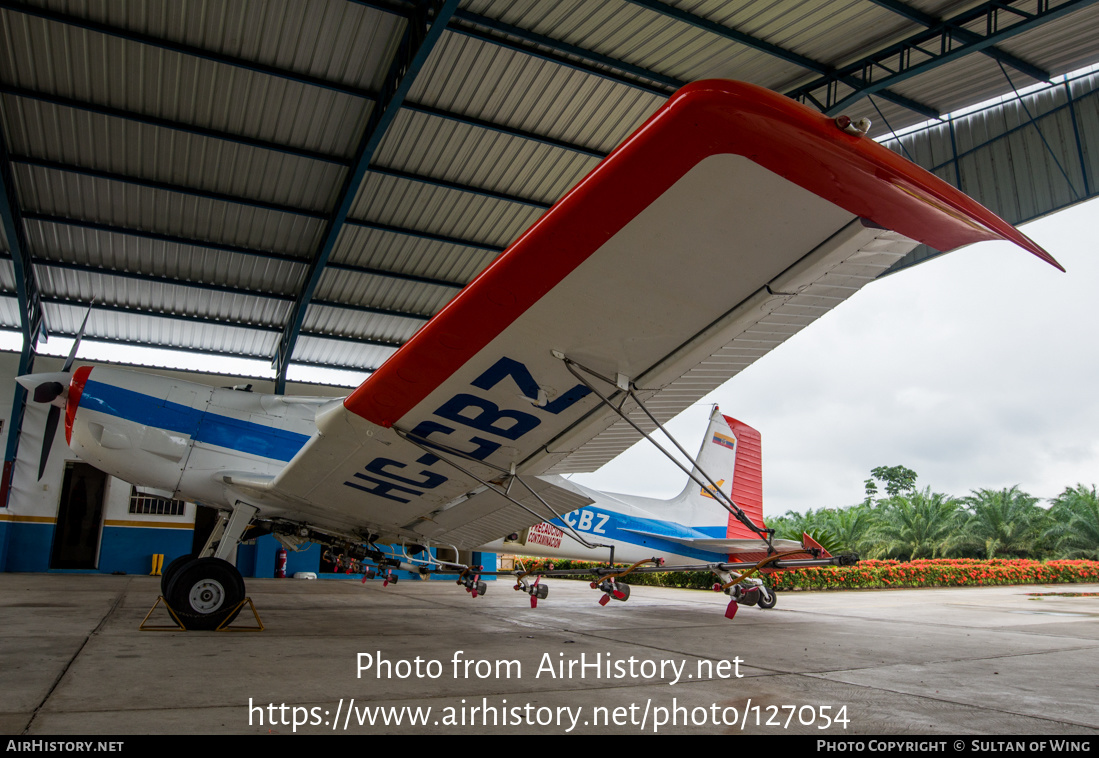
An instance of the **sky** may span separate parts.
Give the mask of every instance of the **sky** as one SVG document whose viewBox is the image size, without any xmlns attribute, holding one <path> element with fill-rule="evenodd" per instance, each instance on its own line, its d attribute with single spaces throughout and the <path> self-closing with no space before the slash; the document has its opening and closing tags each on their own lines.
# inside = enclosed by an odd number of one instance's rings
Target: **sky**
<svg viewBox="0 0 1099 758">
<path fill-rule="evenodd" d="M 979 243 L 874 282 L 770 353 L 672 422 L 668 429 L 690 451 L 698 450 L 711 404 L 759 430 L 763 438 L 764 516 L 852 505 L 864 499 L 864 482 L 876 466 L 904 465 L 918 473 L 917 487 L 962 497 L 977 489 L 998 489 L 1015 485 L 1037 497 L 1055 498 L 1066 486 L 1099 484 L 1099 329 L 1099 256 L 1095 242 L 1099 226 L 1099 202 L 1091 200 L 1020 228 L 1068 269 L 1065 274 L 1009 243 Z M 597 473 L 573 478 L 596 489 L 667 498 L 682 490 L 686 475 L 640 443 Z"/>
</svg>

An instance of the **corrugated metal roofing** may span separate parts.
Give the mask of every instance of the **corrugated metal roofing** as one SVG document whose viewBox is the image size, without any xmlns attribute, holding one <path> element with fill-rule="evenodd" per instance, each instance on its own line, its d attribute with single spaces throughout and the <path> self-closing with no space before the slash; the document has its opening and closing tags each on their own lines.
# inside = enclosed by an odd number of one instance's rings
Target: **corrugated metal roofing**
<svg viewBox="0 0 1099 758">
<path fill-rule="evenodd" d="M 89 337 L 273 359 L 281 336 L 289 337 L 291 362 L 372 370 L 659 106 L 679 83 L 717 76 L 746 80 L 788 93 L 816 82 L 804 97 L 825 106 L 863 87 L 860 62 L 887 86 L 847 109 L 897 129 L 1032 83 L 1035 68 L 1057 74 L 1099 61 L 1099 9 L 1084 0 L 1049 2 L 1053 21 L 906 77 L 898 53 L 881 54 L 963 13 L 998 12 L 1001 30 L 1016 22 L 1011 5 L 1033 12 L 1034 3 L 979 4 L 924 0 L 855 0 L 729 4 L 720 0 L 463 0 L 419 69 L 396 62 L 404 35 L 418 26 L 409 0 L 229 0 L 89 2 L 82 0 L 0 0 L 0 125 L 27 256 L 44 299 L 45 326 L 55 334 L 74 334 L 92 296 L 97 302 Z M 1098 121 L 1093 82 L 1077 82 L 1074 112 L 1056 91 L 1033 105 L 1062 168 L 1033 131 L 1017 128 L 1030 117 L 1015 105 L 905 140 L 914 158 L 1011 217 L 1030 217 L 1094 192 Z M 20 326 L 16 281 L 7 234 L 0 236 L 0 327 Z M 362 179 L 352 171 L 388 97 L 391 70 L 415 76 L 394 117 L 364 154 Z M 821 76 L 849 65 L 853 72 L 833 82 L 828 103 Z M 914 65 L 936 51 L 928 41 L 908 58 Z M 964 27 L 984 35 L 986 17 L 973 15 Z M 345 191 L 351 200 L 346 222 L 336 212 Z M 945 50 L 967 43 L 956 32 Z M 979 149 L 989 139 L 1001 146 L 996 152 Z"/>
</svg>

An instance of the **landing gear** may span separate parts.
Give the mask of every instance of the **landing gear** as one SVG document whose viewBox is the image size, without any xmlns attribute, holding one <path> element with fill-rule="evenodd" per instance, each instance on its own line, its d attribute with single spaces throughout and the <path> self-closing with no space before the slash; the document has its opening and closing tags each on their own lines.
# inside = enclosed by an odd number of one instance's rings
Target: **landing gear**
<svg viewBox="0 0 1099 758">
<path fill-rule="evenodd" d="M 162 571 L 161 582 L 161 595 L 166 598 L 168 594 L 168 587 L 172 577 L 187 563 L 195 559 L 194 554 L 186 554 L 176 558 Z"/>
<path fill-rule="evenodd" d="M 242 576 L 233 565 L 222 559 L 210 557 L 191 560 L 175 570 L 168 582 L 165 597 L 168 603 L 188 630 L 213 630 L 235 619 L 245 595 L 245 586 Z"/>
<path fill-rule="evenodd" d="M 775 591 L 765 585 L 761 585 L 759 588 L 759 594 L 758 607 L 762 609 L 769 609 L 774 607 L 777 602 L 777 595 Z"/>
</svg>

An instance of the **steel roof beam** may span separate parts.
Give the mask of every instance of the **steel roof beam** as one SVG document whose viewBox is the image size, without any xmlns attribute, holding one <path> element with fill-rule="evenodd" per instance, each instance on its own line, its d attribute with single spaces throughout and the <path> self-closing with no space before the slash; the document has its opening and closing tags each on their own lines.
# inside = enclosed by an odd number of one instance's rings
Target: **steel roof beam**
<svg viewBox="0 0 1099 758">
<path fill-rule="evenodd" d="M 567 67 L 613 81 L 666 98 L 687 82 L 567 43 L 464 10 L 459 10 L 454 16 L 463 23 L 451 27 L 451 31 L 463 34 Z M 488 33 L 486 28 L 500 34 Z M 515 39 L 504 38 L 500 33 Z M 477 30 L 474 26 L 484 27 Z"/>
<path fill-rule="evenodd" d="M 288 320 L 275 357 L 276 379 L 276 392 L 281 394 L 285 389 L 287 368 L 292 358 L 297 337 L 301 330 L 306 311 L 353 203 L 375 153 L 420 70 L 437 43 L 457 8 L 459 0 L 432 0 L 417 6 L 417 12 L 410 18 L 383 87 L 383 96 L 372 111 L 356 154 L 355 165 L 341 188 L 336 211 L 328 226 L 326 235 L 311 264 L 307 282 Z"/>
<path fill-rule="evenodd" d="M 309 261 L 299 256 L 221 243 L 195 238 L 190 238 L 38 213 L 23 213 L 24 220 L 50 224 L 63 225 L 107 233 L 131 236 L 172 244 L 176 244 L 221 251 L 253 257 L 257 257 L 307 266 Z M 332 269 L 454 289 L 462 289 L 464 283 L 419 276 L 388 270 L 342 263 L 329 263 L 328 267 Z M 402 228 L 349 220 L 348 225 L 413 236 L 423 236 L 452 244 L 501 252 L 504 248 L 490 247 L 455 238 L 445 238 Z"/>
<path fill-rule="evenodd" d="M 500 253 L 506 250 L 506 246 L 493 245 L 455 237 L 374 222 L 364 220 L 348 219 L 345 225 L 408 236 L 448 244 L 456 245 L 496 253 Z"/>
<path fill-rule="evenodd" d="M 0 0 L 0 8 L 58 23 L 198 58 L 287 80 L 305 84 L 373 101 L 375 96 L 367 90 L 303 73 L 289 71 L 247 59 L 226 55 L 194 46 L 117 27 L 84 18 L 10 0 Z"/>
<path fill-rule="evenodd" d="M 826 114 L 836 115 L 864 96 L 875 94 L 886 88 L 973 53 L 982 51 L 1016 35 L 1065 16 L 1091 4 L 1097 0 L 1069 0 L 1051 9 L 1048 0 L 1039 0 L 1037 12 L 1031 13 L 1008 2 L 990 2 L 971 9 L 943 22 L 840 69 L 832 75 L 818 79 L 787 94 L 799 98 L 817 100 L 814 92 L 825 90 L 823 103 Z M 975 22 L 988 30 L 984 36 L 975 33 L 975 41 L 958 44 L 951 35 L 952 29 Z M 838 86 L 846 76 L 855 76 L 865 84 L 851 94 L 841 94 Z M 1013 0 L 1019 6 L 1024 0 Z M 1011 18 L 1022 19 L 1011 23 Z"/>
<path fill-rule="evenodd" d="M 23 155 L 12 156 L 12 162 L 61 172 L 78 174 L 100 179 L 124 183 L 161 191 L 172 192 L 211 200 L 252 207 L 260 209 L 324 220 L 328 219 L 328 214 L 318 211 L 213 191 L 183 186 L 167 182 L 128 175 Z"/>
<path fill-rule="evenodd" d="M 169 346 L 105 337 L 85 337 L 84 341 L 90 343 L 103 343 L 130 347 L 134 346 L 153 349 L 177 351 L 187 353 L 215 357 L 226 357 L 260 361 L 269 364 L 269 355 L 263 355 L 232 353 L 185 346 Z M 316 361 L 309 361 L 297 359 L 294 364 L 333 370 L 372 373 L 378 369 L 333 364 Z M 230 380 L 236 378 L 263 381 L 272 381 L 273 377 L 256 374 L 218 374 Z M 131 362 L 106 359 L 97 359 L 97 363 L 146 368 L 150 365 Z M 328 387 L 333 386 L 320 382 L 312 382 L 298 379 L 295 383 Z M 76 337 L 75 333 L 65 332 L 55 332 L 55 336 L 70 339 Z"/>
<path fill-rule="evenodd" d="M 1017 70 L 1031 78 L 1039 81 L 1050 82 L 1052 78 L 1051 73 L 996 47 L 992 46 L 981 50 L 983 54 Z M 932 28 L 940 24 L 941 20 L 899 0 L 869 0 L 874 3 L 925 27 Z M 978 40 L 979 36 L 964 28 L 956 27 L 950 30 L 950 34 L 962 42 L 973 42 Z"/>
<path fill-rule="evenodd" d="M 550 146 L 600 159 L 605 158 L 608 154 L 607 152 L 528 131 L 515 128 L 470 116 L 456 113 L 425 105 L 409 102 L 405 102 L 402 107 L 405 110 L 416 112 L 464 124 L 530 141 L 538 142 Z"/>
<path fill-rule="evenodd" d="M 201 315 L 179 314 L 163 311 L 156 311 L 130 306 L 96 302 L 93 309 L 143 317 L 161 318 L 189 323 L 230 328 L 236 328 L 275 334 L 280 334 L 284 330 L 282 324 L 264 324 L 231 322 Z M 335 340 L 388 348 L 398 348 L 403 343 L 351 336 L 343 336 L 308 330 L 301 330 L 301 336 Z M 53 297 L 44 297 L 43 304 L 54 306 L 64 306 L 85 309 L 90 305 L 86 302 Z M 165 349 L 184 349 L 173 345 L 160 345 Z M 89 340 L 96 340 L 101 338 L 89 335 Z M 263 360 L 270 360 L 270 356 L 263 356 Z M 342 368 L 338 366 L 331 366 L 335 368 Z"/>
<path fill-rule="evenodd" d="M 463 184 L 442 179 L 431 178 L 397 169 L 384 167 L 377 165 L 371 165 L 368 172 L 377 174 L 459 191 L 479 195 L 483 197 L 526 205 L 544 210 L 548 210 L 553 204 L 545 202 Z"/>
<path fill-rule="evenodd" d="M 89 102 L 35 90 L 28 89 L 0 82 L 0 93 L 105 116 L 215 139 L 321 162 L 325 162 L 346 167 L 350 165 L 350 159 L 339 156 L 200 126 Z"/>
<path fill-rule="evenodd" d="M 30 99 L 82 111 L 186 133 L 341 166 L 350 168 L 351 160 L 343 157 L 209 128 L 195 126 L 188 123 L 143 114 L 11 85 L 0 83 L 0 93 L 26 99 Z M 405 109 L 544 144 L 597 158 L 605 157 L 606 153 L 482 120 L 453 114 L 439 109 L 407 103 Z M 544 207 L 549 207 L 545 203 L 512 196 L 397 169 L 372 165 L 369 172 L 395 176 L 416 182 L 434 184 L 505 200 Z"/>
<path fill-rule="evenodd" d="M 191 238 L 77 219 L 33 212 L 28 212 L 24 214 L 25 221 L 34 221 L 46 224 L 69 226 L 88 230 L 134 237 L 172 244 L 176 244 L 201 248 L 304 265 L 309 261 L 298 255 L 256 249 L 196 238 Z"/>
<path fill-rule="evenodd" d="M 822 75 L 830 75 L 834 71 L 833 67 L 750 35 L 670 5 L 659 0 L 625 0 L 628 2 L 751 48 Z M 938 118 L 940 114 L 938 110 L 912 99 L 884 89 L 879 95 L 885 99 L 929 118 Z M 849 81 L 847 83 L 857 85 L 858 82 Z"/>
<path fill-rule="evenodd" d="M 162 191 L 173 192 L 216 201 L 248 206 L 276 212 L 302 216 L 328 222 L 332 215 L 316 210 L 181 185 L 154 179 L 150 179 L 24 155 L 13 155 L 10 162 L 51 170 L 88 176 L 95 178 L 135 185 Z M 551 204 L 459 183 L 409 173 L 397 170 L 370 166 L 366 172 L 445 188 L 517 204 L 548 209 Z M 351 219 L 346 222 L 352 225 L 365 226 L 369 223 Z"/>
<path fill-rule="evenodd" d="M 246 288 L 191 280 L 180 279 L 154 274 L 128 271 L 110 267 L 89 265 L 40 257 L 35 256 L 32 260 L 35 266 L 115 277 L 170 286 L 177 286 L 222 294 L 261 298 L 287 303 L 295 302 L 297 295 L 258 291 Z M 422 321 L 428 321 L 433 314 L 423 314 L 328 300 L 313 299 L 312 304 L 332 308 L 384 316 Z"/>
<path fill-rule="evenodd" d="M 9 0 L 0 0 L 0 8 L 22 13 L 171 51 L 265 74 L 302 84 L 335 91 L 376 103 L 380 95 L 372 91 L 348 86 L 341 83 L 257 63 L 150 36 Z M 258 142 L 249 138 L 194 126 L 78 101 L 55 95 L 5 85 L 5 90 L 15 95 L 34 98 L 69 106 L 177 129 L 247 144 Z M 404 101 L 401 108 L 426 114 L 600 158 L 605 157 L 603 152 L 550 137 L 425 105 Z M 257 146 L 349 166 L 352 160 L 343 157 L 312 152 L 276 143 Z M 407 17 L 409 12 L 389 11 Z M 370 3 L 362 3 L 380 9 L 384 9 Z"/>
</svg>

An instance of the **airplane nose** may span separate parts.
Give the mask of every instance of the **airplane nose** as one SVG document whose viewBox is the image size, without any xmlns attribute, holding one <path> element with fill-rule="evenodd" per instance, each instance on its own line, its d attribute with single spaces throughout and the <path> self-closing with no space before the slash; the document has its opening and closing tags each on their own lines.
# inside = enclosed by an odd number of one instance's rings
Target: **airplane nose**
<svg viewBox="0 0 1099 758">
<path fill-rule="evenodd" d="M 16 381 L 28 391 L 32 393 L 35 402 L 44 403 L 50 403 L 60 395 L 69 384 L 71 377 L 68 372 L 52 372 L 50 373 L 30 374 L 16 377 Z"/>
</svg>

